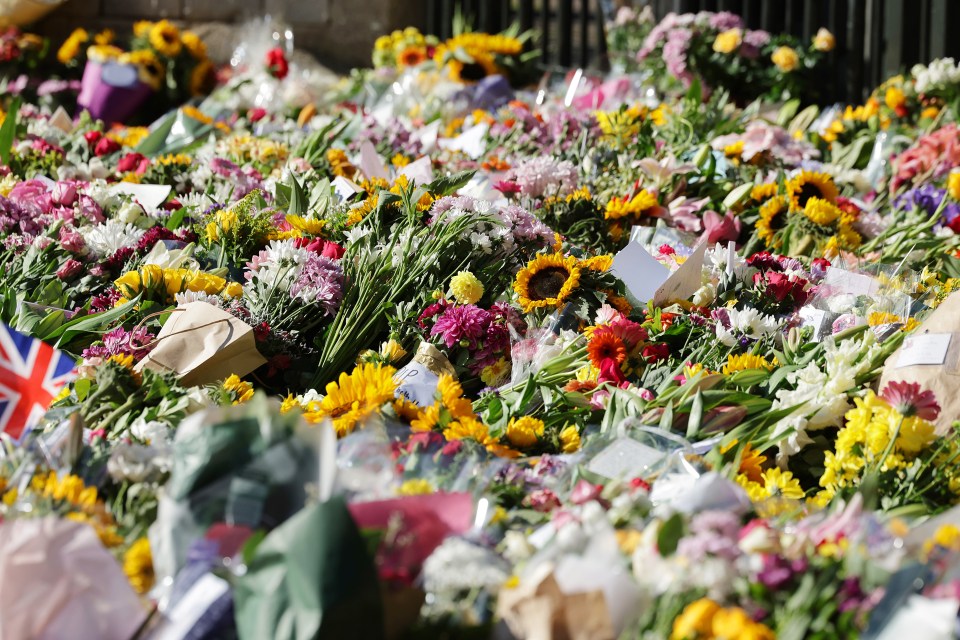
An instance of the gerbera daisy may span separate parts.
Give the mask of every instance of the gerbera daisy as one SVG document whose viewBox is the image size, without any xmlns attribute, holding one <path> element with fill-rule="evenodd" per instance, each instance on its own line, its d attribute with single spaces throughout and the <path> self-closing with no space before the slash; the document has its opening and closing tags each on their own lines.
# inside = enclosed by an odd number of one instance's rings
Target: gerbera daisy
<svg viewBox="0 0 960 640">
<path fill-rule="evenodd" d="M 322 400 L 310 403 L 304 415 L 310 422 L 320 422 L 327 418 L 331 419 L 338 436 L 344 436 L 353 431 L 357 425 L 371 415 L 377 412 L 384 403 L 393 400 L 396 386 L 393 376 L 395 368 L 378 364 L 364 363 L 359 365 L 349 374 L 344 372 L 340 374 L 338 381 L 329 383 L 326 387 L 326 395 Z"/>
<path fill-rule="evenodd" d="M 767 457 L 760 452 L 756 450 L 755 451 L 749 443 L 747 443 L 741 453 L 739 469 L 739 473 L 745 475 L 750 481 L 754 482 L 761 483 L 763 471 L 762 465 L 767 461 Z"/>
<path fill-rule="evenodd" d="M 560 307 L 579 285 L 581 269 L 576 258 L 558 253 L 547 255 L 541 255 L 530 261 L 527 266 L 519 271 L 514 282 L 514 290 L 519 298 L 519 303 L 526 314 L 536 308 Z"/>
<path fill-rule="evenodd" d="M 397 57 L 397 62 L 399 67 L 411 67 L 416 66 L 424 62 L 428 59 L 425 48 L 417 46 L 410 46 L 403 50 Z"/>
<path fill-rule="evenodd" d="M 835 202 L 839 192 L 829 174 L 804 170 L 787 182 L 787 192 L 792 210 L 800 211 L 804 209 L 809 199 L 815 197 L 825 200 L 831 204 Z"/>
<path fill-rule="evenodd" d="M 929 421 L 936 420 L 940 412 L 940 407 L 932 391 L 926 390 L 921 391 L 920 384 L 898 381 L 894 381 L 887 384 L 880 396 L 889 403 L 897 412 L 906 417 L 916 416 Z"/>
<path fill-rule="evenodd" d="M 169 21 L 164 19 L 156 23 L 151 27 L 148 38 L 151 46 L 160 54 L 169 57 L 175 57 L 180 53 L 182 46 L 179 29 Z"/>
<path fill-rule="evenodd" d="M 726 375 L 745 370 L 762 370 L 771 371 L 775 366 L 767 361 L 765 357 L 752 354 L 741 354 L 739 355 L 729 355 L 727 363 L 722 367 L 721 372 Z"/>
<path fill-rule="evenodd" d="M 607 327 L 601 327 L 594 331 L 588 343 L 587 352 L 590 361 L 593 366 L 599 368 L 604 361 L 608 360 L 612 360 L 618 364 L 622 364 L 626 360 L 627 354 L 626 347 L 622 339 Z"/>
</svg>

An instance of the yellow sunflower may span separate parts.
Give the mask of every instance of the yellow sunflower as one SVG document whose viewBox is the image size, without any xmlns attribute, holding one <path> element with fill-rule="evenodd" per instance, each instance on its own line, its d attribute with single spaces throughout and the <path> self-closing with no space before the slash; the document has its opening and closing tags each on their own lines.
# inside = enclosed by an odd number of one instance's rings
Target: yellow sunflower
<svg viewBox="0 0 960 640">
<path fill-rule="evenodd" d="M 154 24 L 150 29 L 148 39 L 152 47 L 160 54 L 169 57 L 175 57 L 180 53 L 182 46 L 179 29 L 169 21 L 164 19 Z"/>
<path fill-rule="evenodd" d="M 201 38 L 195 33 L 191 31 L 184 31 L 181 37 L 181 41 L 184 47 L 193 58 L 199 61 L 207 60 L 207 49 L 205 44 Z"/>
<path fill-rule="evenodd" d="M 814 197 L 822 199 L 832 204 L 836 202 L 838 191 L 831 176 L 825 173 L 804 170 L 796 176 L 787 182 L 787 194 L 790 201 L 791 210 L 799 211 L 804 209 L 809 199 Z"/>
<path fill-rule="evenodd" d="M 197 96 L 201 96 L 207 94 L 215 82 L 214 68 L 212 63 L 208 60 L 201 60 L 194 68 L 191 72 L 190 83 L 190 90 L 192 95 Z"/>
<path fill-rule="evenodd" d="M 68 64 L 74 61 L 80 53 L 81 46 L 89 40 L 89 34 L 85 29 L 79 28 L 71 33 L 58 50 L 57 57 L 58 61 L 63 64 Z"/>
<path fill-rule="evenodd" d="M 463 83 L 474 83 L 488 76 L 498 74 L 500 70 L 491 54 L 485 51 L 468 49 L 467 53 L 473 62 L 464 62 L 458 59 L 454 58 L 448 62 L 449 74 L 452 80 Z"/>
<path fill-rule="evenodd" d="M 775 196 L 766 201 L 759 209 L 759 218 L 755 226 L 758 236 L 765 244 L 769 248 L 777 248 L 782 243 L 775 236 L 776 232 L 780 225 L 778 225 L 779 219 L 786 209 L 786 199 L 781 196 Z"/>
<path fill-rule="evenodd" d="M 159 90 L 166 75 L 166 69 L 163 64 L 151 50 L 147 49 L 139 49 L 123 55 L 119 59 L 120 62 L 126 64 L 132 64 L 137 66 L 139 79 L 150 86 L 155 90 Z"/>
<path fill-rule="evenodd" d="M 541 255 L 530 261 L 527 266 L 519 271 L 514 282 L 514 290 L 519 298 L 519 303 L 526 314 L 536 308 L 555 307 L 561 306 L 579 285 L 581 268 L 576 258 L 558 253 L 547 255 Z"/>
<path fill-rule="evenodd" d="M 155 577 L 150 544 L 147 538 L 140 538 L 129 547 L 123 558 L 123 569 L 133 589 L 139 594 L 144 594 L 152 588 Z"/>
<path fill-rule="evenodd" d="M 297 215 L 290 214 L 286 216 L 286 221 L 295 229 L 304 234 L 312 236 L 322 236 L 324 229 L 327 225 L 327 221 L 322 219 L 309 218 Z"/>
<path fill-rule="evenodd" d="M 139 38 L 147 38 L 154 25 L 152 21 L 142 20 L 134 23 L 133 28 L 134 35 Z"/>
<path fill-rule="evenodd" d="M 338 436 L 344 436 L 352 432 L 357 425 L 373 414 L 378 412 L 383 404 L 394 399 L 396 384 L 393 378 L 395 371 L 393 367 L 369 363 L 361 363 L 349 375 L 345 372 L 340 374 L 338 381 L 329 383 L 326 387 L 326 395 L 322 400 L 310 403 L 304 414 L 310 422 L 319 422 L 327 418 L 331 419 Z"/>
</svg>

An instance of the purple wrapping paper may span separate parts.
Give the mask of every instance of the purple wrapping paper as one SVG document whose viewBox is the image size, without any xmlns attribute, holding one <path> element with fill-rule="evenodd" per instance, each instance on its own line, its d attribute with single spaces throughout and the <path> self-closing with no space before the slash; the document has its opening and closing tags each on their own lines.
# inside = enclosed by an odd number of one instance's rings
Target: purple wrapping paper
<svg viewBox="0 0 960 640">
<path fill-rule="evenodd" d="M 88 110 L 93 117 L 108 123 L 122 122 L 131 117 L 143 103 L 153 92 L 150 86 L 137 79 L 128 86 L 117 86 L 104 81 L 104 71 L 108 65 L 115 65 L 116 63 L 103 64 L 88 60 L 81 82 L 81 88 L 77 101 L 79 107 Z"/>
</svg>

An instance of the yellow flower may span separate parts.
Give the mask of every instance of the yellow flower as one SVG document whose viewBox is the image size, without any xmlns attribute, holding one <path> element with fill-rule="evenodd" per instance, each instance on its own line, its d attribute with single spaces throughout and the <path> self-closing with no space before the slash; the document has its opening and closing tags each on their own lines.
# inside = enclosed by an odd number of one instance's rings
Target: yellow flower
<svg viewBox="0 0 960 640">
<path fill-rule="evenodd" d="M 916 416 L 912 416 L 903 419 L 899 434 L 896 441 L 896 446 L 901 450 L 907 453 L 916 454 L 920 452 L 936 439 L 935 430 L 935 426 L 931 423 L 923 419 Z M 893 416 L 899 417 L 899 413 L 893 412 Z"/>
<path fill-rule="evenodd" d="M 605 219 L 611 220 L 615 220 L 623 218 L 629 215 L 635 219 L 639 219 L 641 215 L 658 205 L 656 197 L 644 189 L 642 189 L 630 199 L 615 197 L 610 200 L 605 208 L 604 215 Z"/>
<path fill-rule="evenodd" d="M 528 416 L 524 416 L 518 419 L 512 417 L 506 429 L 505 434 L 508 441 L 514 446 L 520 448 L 527 448 L 536 444 L 539 438 L 543 435 L 545 426 L 541 420 Z"/>
<path fill-rule="evenodd" d="M 813 40 L 814 47 L 817 51 L 828 52 L 832 50 L 835 46 L 835 37 L 828 29 L 820 27 Z"/>
<path fill-rule="evenodd" d="M 223 295 L 227 298 L 233 299 L 242 296 L 243 292 L 243 287 L 241 283 L 237 282 L 229 282 L 226 286 L 223 291 Z"/>
<path fill-rule="evenodd" d="M 713 44 L 713 50 L 718 53 L 727 54 L 732 53 L 738 49 L 742 41 L 742 30 L 738 28 L 733 28 L 718 34 Z"/>
<path fill-rule="evenodd" d="M 712 622 L 714 617 L 720 610 L 720 606 L 715 602 L 707 598 L 701 598 L 685 607 L 682 613 L 674 620 L 670 640 L 689 640 L 701 637 L 709 637 L 712 633 Z"/>
<path fill-rule="evenodd" d="M 139 272 L 135 270 L 124 273 L 121 277 L 114 281 L 114 285 L 118 288 L 123 295 L 128 298 L 133 298 L 141 291 L 142 283 Z"/>
<path fill-rule="evenodd" d="M 951 198 L 960 201 L 960 170 L 954 170 L 948 175 L 947 184 L 947 190 Z"/>
<path fill-rule="evenodd" d="M 154 24 L 150 30 L 148 38 L 151 46 L 160 54 L 169 57 L 176 57 L 180 52 L 182 47 L 179 29 L 168 20 L 164 19 Z"/>
<path fill-rule="evenodd" d="M 581 268 L 576 258 L 558 253 L 547 255 L 539 255 L 518 272 L 514 284 L 514 290 L 518 296 L 519 303 L 526 314 L 534 309 L 561 306 L 579 285 Z"/>
<path fill-rule="evenodd" d="M 830 174 L 804 170 L 787 182 L 787 196 L 790 202 L 791 210 L 800 211 L 804 209 L 809 199 L 813 197 L 820 198 L 832 204 L 836 202 L 838 191 Z"/>
<path fill-rule="evenodd" d="M 404 496 L 425 495 L 430 494 L 434 492 L 434 488 L 428 480 L 420 478 L 405 481 L 397 490 L 398 495 Z"/>
<path fill-rule="evenodd" d="M 148 538 L 140 538 L 130 546 L 124 555 L 123 562 L 123 569 L 132 588 L 139 594 L 145 594 L 153 585 L 155 578 L 150 545 Z"/>
<path fill-rule="evenodd" d="M 562 451 L 565 453 L 572 453 L 578 451 L 581 445 L 581 440 L 579 430 L 576 425 L 568 425 L 561 430 L 559 436 Z"/>
<path fill-rule="evenodd" d="M 207 49 L 205 44 L 201 38 L 195 33 L 191 31 L 184 31 L 181 37 L 181 41 L 183 45 L 194 59 L 199 60 L 205 60 L 207 56 Z"/>
<path fill-rule="evenodd" d="M 450 291 L 459 304 L 476 304 L 481 298 L 484 292 L 484 288 L 482 284 L 471 271 L 461 271 L 452 278 L 450 282 Z"/>
<path fill-rule="evenodd" d="M 202 292 L 212 295 L 216 295 L 223 291 L 227 283 L 225 279 L 209 273 L 203 272 L 191 272 L 186 283 L 187 291 Z"/>
<path fill-rule="evenodd" d="M 233 397 L 232 405 L 236 405 L 244 403 L 251 399 L 254 394 L 253 386 L 248 382 L 242 380 L 235 374 L 231 374 L 221 385 L 222 390 Z"/>
<path fill-rule="evenodd" d="M 841 217 L 842 213 L 839 208 L 827 201 L 816 197 L 811 197 L 807 201 L 803 211 L 805 217 L 815 224 L 822 226 L 828 226 Z"/>
<path fill-rule="evenodd" d="M 203 60 L 198 62 L 191 72 L 190 79 L 190 91 L 193 96 L 201 96 L 206 94 L 215 80 L 213 64 L 208 60 Z"/>
<path fill-rule="evenodd" d="M 774 369 L 774 365 L 765 359 L 765 357 L 752 354 L 743 354 L 739 355 L 729 355 L 727 362 L 721 369 L 721 373 L 728 375 L 739 371 L 760 369 L 770 371 Z"/>
<path fill-rule="evenodd" d="M 906 101 L 906 97 L 903 91 L 898 87 L 888 87 L 885 93 L 884 100 L 887 107 L 891 109 L 896 109 L 903 106 Z"/>
<path fill-rule="evenodd" d="M 773 467 L 764 471 L 762 475 L 764 488 L 770 497 L 784 497 L 790 499 L 802 499 L 805 494 L 798 480 L 794 478 L 792 472 L 788 471 L 783 471 L 778 467 Z"/>
<path fill-rule="evenodd" d="M 390 363 L 395 363 L 402 359 L 406 355 L 406 351 L 399 342 L 393 339 L 391 339 L 381 344 L 380 351 L 380 356 Z"/>
<path fill-rule="evenodd" d="M 454 419 L 459 419 L 472 418 L 475 416 L 471 402 L 467 399 L 463 397 L 463 389 L 459 382 L 452 376 L 448 374 L 441 374 L 438 381 L 437 392 L 440 397 L 440 401 Z"/>
<path fill-rule="evenodd" d="M 951 523 L 941 525 L 934 533 L 933 536 L 924 543 L 923 550 L 925 556 L 929 556 L 936 546 L 949 551 L 960 551 L 960 527 Z"/>
<path fill-rule="evenodd" d="M 465 418 L 452 422 L 444 429 L 443 434 L 447 440 L 472 440 L 487 447 L 495 443 L 490 435 L 488 426 L 478 420 L 471 418 Z"/>
<path fill-rule="evenodd" d="M 755 227 L 758 237 L 764 242 L 767 247 L 778 247 L 781 243 L 776 237 L 776 232 L 778 228 L 777 220 L 786 208 L 786 199 L 781 196 L 774 196 L 765 202 L 759 209 L 759 217 Z"/>
<path fill-rule="evenodd" d="M 771 60 L 781 72 L 788 73 L 793 71 L 799 66 L 800 60 L 796 50 L 786 46 L 781 46 L 776 49 L 771 56 Z"/>
<path fill-rule="evenodd" d="M 57 56 L 58 61 L 63 64 L 68 64 L 74 61 L 79 54 L 81 46 L 89 40 L 89 34 L 85 29 L 79 28 L 74 30 L 61 46 L 58 51 Z"/>
<path fill-rule="evenodd" d="M 493 363 L 483 368 L 480 374 L 481 381 L 486 385 L 490 387 L 495 387 L 504 382 L 511 369 L 511 364 L 506 359 L 501 357 Z"/>
<path fill-rule="evenodd" d="M 310 422 L 319 422 L 330 418 L 338 435 L 343 436 L 353 431 L 357 425 L 373 414 L 379 412 L 382 405 L 393 399 L 396 386 L 393 376 L 395 368 L 377 364 L 361 363 L 349 374 L 344 372 L 340 374 L 338 381 L 331 382 L 325 387 L 326 395 L 322 400 L 310 403 L 304 415 Z"/>
<path fill-rule="evenodd" d="M 134 35 L 139 38 L 148 37 L 150 32 L 154 25 L 151 21 L 142 20 L 134 23 L 133 28 Z"/>
<path fill-rule="evenodd" d="M 735 159 L 739 159 L 743 152 L 745 145 L 744 140 L 739 140 L 729 145 L 726 145 L 723 149 L 724 155 L 728 158 Z"/>
</svg>

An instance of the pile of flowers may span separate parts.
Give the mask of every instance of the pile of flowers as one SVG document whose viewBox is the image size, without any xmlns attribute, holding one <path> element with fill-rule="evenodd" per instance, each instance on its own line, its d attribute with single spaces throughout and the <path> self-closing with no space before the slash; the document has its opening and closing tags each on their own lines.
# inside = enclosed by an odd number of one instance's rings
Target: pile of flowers
<svg viewBox="0 0 960 640">
<path fill-rule="evenodd" d="M 746 29 L 733 14 L 672 15 L 655 26 L 647 15 L 620 13 L 612 39 L 656 76 L 632 84 L 619 72 L 595 81 L 575 75 L 534 92 L 522 88 L 528 36 L 462 32 L 445 42 L 408 28 L 377 41 L 373 70 L 358 71 L 307 108 L 279 93 L 250 107 L 250 76 L 237 76 L 200 105 L 177 108 L 150 129 L 107 124 L 86 114 L 67 124 L 52 105 L 4 97 L 0 125 L 0 336 L 12 386 L 0 436 L 0 572 L 19 586 L 0 602 L 0 614 L 28 636 L 78 625 L 78 598 L 104 612 L 98 638 L 158 633 L 198 607 L 191 634 L 243 638 L 400 635 L 554 637 L 707 639 L 876 637 L 929 627 L 951 638 L 960 604 L 960 456 L 955 343 L 960 285 L 960 139 L 953 61 L 937 61 L 885 82 L 863 105 L 807 106 L 800 78 L 832 44 L 824 32 L 810 46 Z M 74 63 L 150 50 L 169 79 L 203 63 L 198 41 L 163 22 L 136 25 L 130 53 L 78 32 L 59 54 Z M 270 47 L 258 91 L 296 83 L 283 50 Z M 53 368 L 40 386 L 14 357 L 21 349 L 39 369 L 53 361 L 53 347 L 73 373 Z M 20 56 L 37 42 L 10 31 L 0 52 Z M 56 588 L 22 573 L 40 557 Z M 42 612 L 24 604 L 40 590 L 59 599 Z M 764 108 L 784 90 L 792 97 L 775 112 Z M 761 109 L 735 106 L 760 97 Z"/>
</svg>

